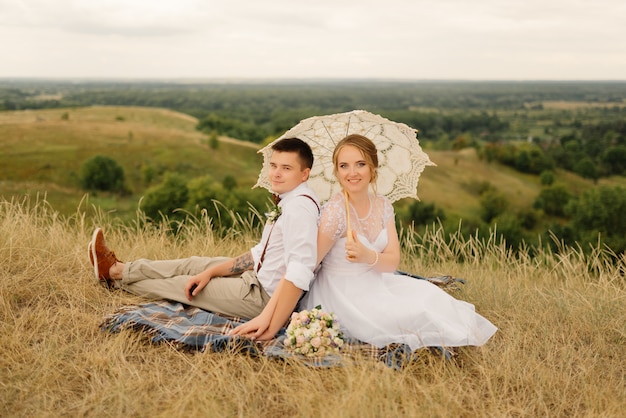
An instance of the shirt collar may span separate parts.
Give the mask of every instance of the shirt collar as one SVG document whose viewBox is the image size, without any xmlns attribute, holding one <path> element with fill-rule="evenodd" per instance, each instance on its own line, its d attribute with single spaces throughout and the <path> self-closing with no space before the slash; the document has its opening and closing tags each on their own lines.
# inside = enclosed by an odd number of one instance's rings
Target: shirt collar
<svg viewBox="0 0 626 418">
<path fill-rule="evenodd" d="M 278 206 L 282 206 L 283 203 L 291 198 L 295 196 L 298 196 L 302 194 L 312 194 L 312 191 L 308 186 L 306 182 L 303 182 L 293 189 L 291 191 L 280 194 L 279 196 L 281 200 Z"/>
</svg>

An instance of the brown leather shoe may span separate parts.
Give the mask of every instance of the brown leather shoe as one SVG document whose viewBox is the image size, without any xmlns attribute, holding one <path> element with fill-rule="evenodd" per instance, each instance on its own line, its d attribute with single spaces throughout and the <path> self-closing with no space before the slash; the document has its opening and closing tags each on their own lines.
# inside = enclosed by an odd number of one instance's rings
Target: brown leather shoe
<svg viewBox="0 0 626 418">
<path fill-rule="evenodd" d="M 92 239 L 88 246 L 88 253 L 90 261 L 94 269 L 94 274 L 95 278 L 108 287 L 111 288 L 113 284 L 113 280 L 110 276 L 110 268 L 117 262 L 121 262 L 115 255 L 115 253 L 108 248 L 105 241 L 103 232 L 101 228 L 96 228 L 92 236 Z"/>
</svg>

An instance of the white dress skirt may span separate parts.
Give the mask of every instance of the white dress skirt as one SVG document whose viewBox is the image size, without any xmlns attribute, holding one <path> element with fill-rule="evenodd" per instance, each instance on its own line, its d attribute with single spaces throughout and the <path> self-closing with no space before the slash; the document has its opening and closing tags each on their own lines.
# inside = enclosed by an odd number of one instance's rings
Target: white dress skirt
<svg viewBox="0 0 626 418">
<path fill-rule="evenodd" d="M 345 257 L 345 237 L 338 239 L 324 259 L 316 277 L 301 304 L 304 309 L 311 309 L 319 305 L 325 311 L 334 313 L 344 334 L 378 347 L 383 347 L 391 343 L 405 343 L 413 350 L 424 347 L 441 346 L 446 347 L 481 346 L 498 330 L 493 324 L 476 312 L 472 304 L 459 300 L 427 281 L 390 273 L 380 273 L 365 264 L 348 262 Z M 365 245 L 379 252 L 387 246 L 387 230 L 382 228 L 373 244 L 364 235 L 357 235 Z"/>
</svg>

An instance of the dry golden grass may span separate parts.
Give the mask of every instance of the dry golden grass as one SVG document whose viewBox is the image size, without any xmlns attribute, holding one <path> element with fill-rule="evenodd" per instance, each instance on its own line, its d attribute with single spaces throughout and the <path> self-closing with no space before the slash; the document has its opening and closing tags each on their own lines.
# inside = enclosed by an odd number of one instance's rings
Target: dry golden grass
<svg viewBox="0 0 626 418">
<path fill-rule="evenodd" d="M 448 363 L 426 352 L 404 370 L 397 371 L 367 360 L 332 369 L 311 369 L 296 363 L 227 354 L 181 352 L 166 344 L 152 346 L 143 335 L 128 331 L 113 335 L 99 331 L 98 325 L 106 314 L 140 299 L 121 292 L 109 292 L 94 282 L 85 249 L 95 222 L 107 229 L 107 239 L 121 257 L 176 257 L 197 254 L 237 254 L 249 247 L 258 232 L 245 229 L 222 240 L 210 235 L 206 220 L 197 220 L 183 230 L 184 239 L 174 239 L 169 233 L 124 225 L 95 210 L 87 218 L 82 210 L 69 219 L 59 217 L 46 202 L 0 201 L 0 400 L 0 416 L 252 416 L 259 417 L 298 416 L 380 417 L 395 416 L 531 417 L 540 416 L 621 416 L 626 405 L 625 384 L 626 300 L 624 255 L 617 264 L 609 263 L 605 253 L 597 251 L 588 257 L 578 250 L 565 247 L 559 255 L 540 250 L 536 258 L 510 255 L 500 242 L 454 237 L 448 245 L 437 228 L 413 235 L 404 243 L 405 255 L 402 267 L 422 274 L 449 273 L 468 280 L 458 297 L 476 304 L 477 310 L 495 323 L 500 331 L 482 348 L 462 348 L 456 360 Z"/>
</svg>

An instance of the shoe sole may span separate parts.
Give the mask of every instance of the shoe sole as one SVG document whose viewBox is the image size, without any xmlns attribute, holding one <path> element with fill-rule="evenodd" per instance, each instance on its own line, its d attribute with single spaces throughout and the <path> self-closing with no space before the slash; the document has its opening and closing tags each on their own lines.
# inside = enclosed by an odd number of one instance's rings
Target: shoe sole
<svg viewBox="0 0 626 418">
<path fill-rule="evenodd" d="M 95 279 L 100 282 L 104 281 L 100 279 L 98 264 L 98 261 L 96 253 L 95 246 L 96 237 L 101 228 L 96 228 L 92 235 L 92 239 L 88 246 L 88 257 L 93 261 L 94 273 Z"/>
</svg>

